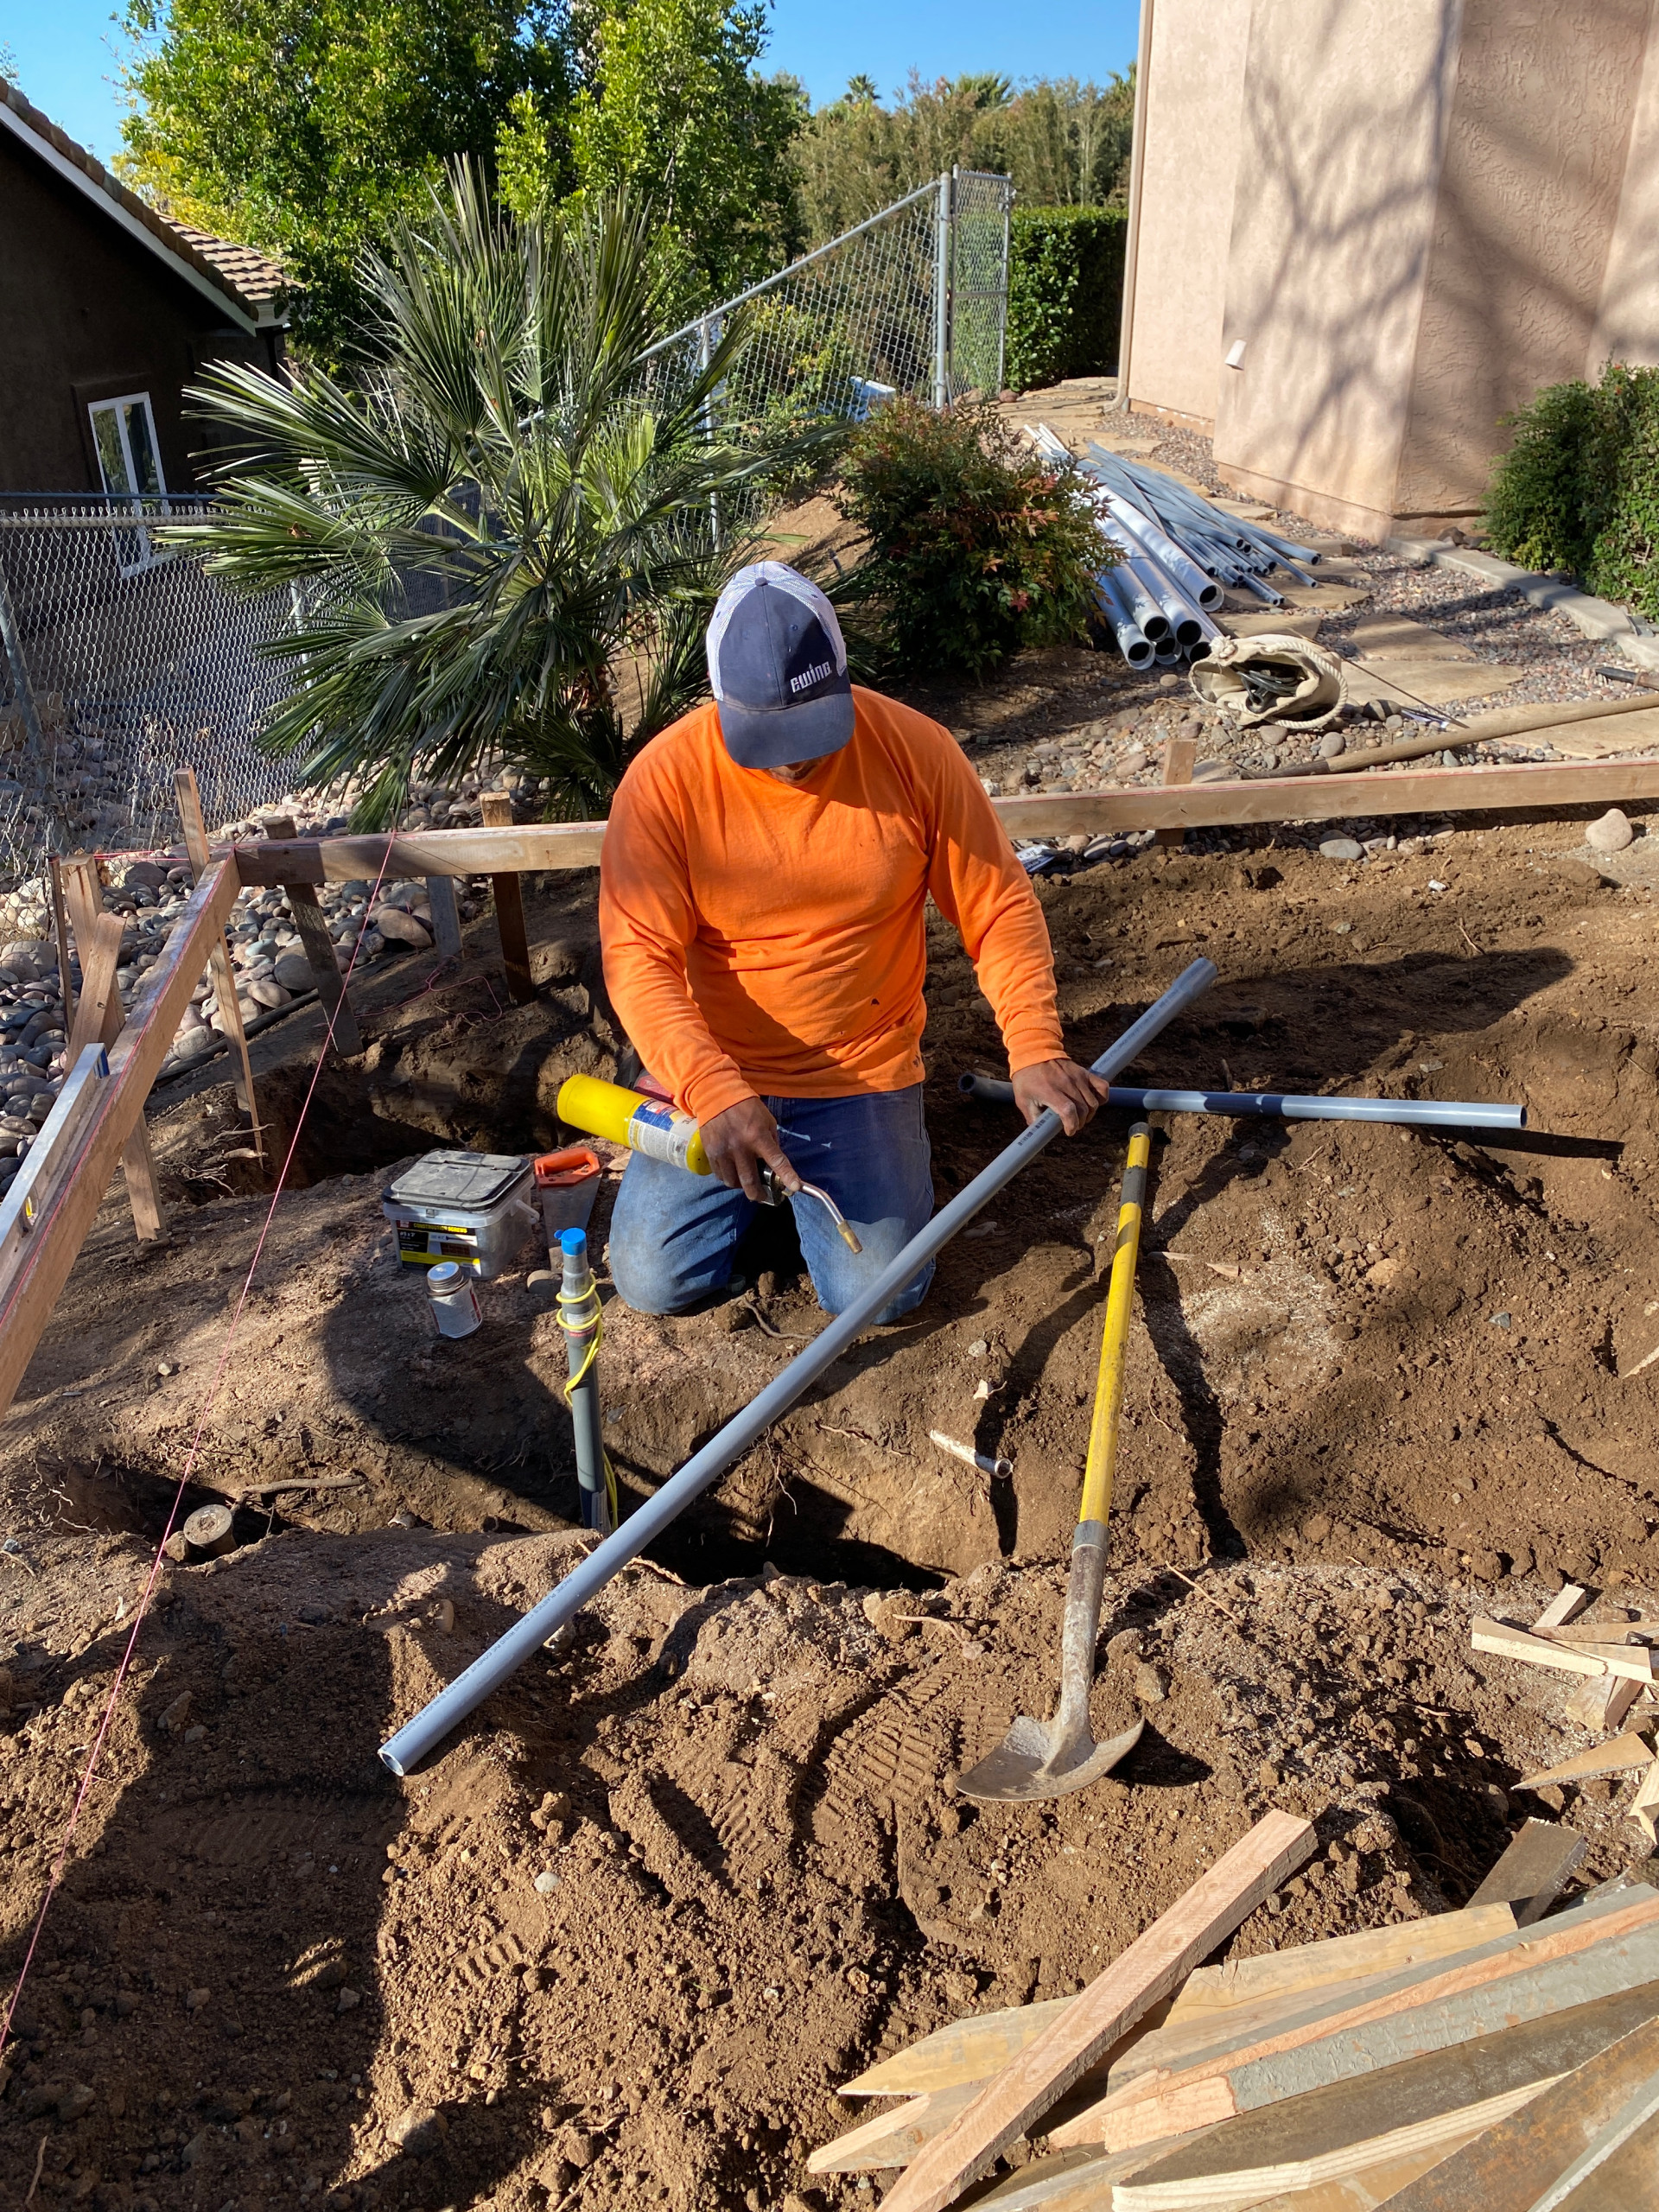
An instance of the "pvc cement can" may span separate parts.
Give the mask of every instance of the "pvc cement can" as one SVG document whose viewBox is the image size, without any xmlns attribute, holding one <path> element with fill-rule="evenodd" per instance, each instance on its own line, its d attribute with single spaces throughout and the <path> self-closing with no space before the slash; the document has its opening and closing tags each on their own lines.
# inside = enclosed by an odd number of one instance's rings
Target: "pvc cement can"
<svg viewBox="0 0 1659 2212">
<path fill-rule="evenodd" d="M 481 1326 L 481 1311 L 472 1276 L 455 1262 L 444 1262 L 430 1267 L 426 1278 L 437 1332 L 443 1337 L 457 1338 L 467 1336 Z"/>
</svg>

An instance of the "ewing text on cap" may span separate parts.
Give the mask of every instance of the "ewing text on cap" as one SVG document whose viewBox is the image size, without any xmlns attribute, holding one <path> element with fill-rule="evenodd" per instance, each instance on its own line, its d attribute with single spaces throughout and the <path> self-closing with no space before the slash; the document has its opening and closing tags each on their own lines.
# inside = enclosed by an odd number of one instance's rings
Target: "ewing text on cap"
<svg viewBox="0 0 1659 2212">
<path fill-rule="evenodd" d="M 767 561 L 744 567 L 725 588 L 707 632 L 708 665 L 723 741 L 733 760 L 746 767 L 765 769 L 793 765 L 837 751 L 853 734 L 855 713 L 844 642 L 833 607 L 817 587 L 785 564 Z"/>
</svg>

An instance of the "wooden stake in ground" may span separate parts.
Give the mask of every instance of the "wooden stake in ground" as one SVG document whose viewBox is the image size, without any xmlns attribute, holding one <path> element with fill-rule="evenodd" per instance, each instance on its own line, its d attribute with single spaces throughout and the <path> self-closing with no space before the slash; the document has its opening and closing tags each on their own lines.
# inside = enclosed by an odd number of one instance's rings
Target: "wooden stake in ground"
<svg viewBox="0 0 1659 2212">
<path fill-rule="evenodd" d="M 1475 1904 L 1507 1904 L 1512 1908 L 1517 1927 L 1529 1927 L 1540 1918 L 1585 1855 L 1588 1839 L 1573 1830 L 1544 1821 L 1529 1820 L 1484 1878 L 1471 1902 Z"/>
<path fill-rule="evenodd" d="M 76 1006 L 76 995 L 71 976 L 70 938 L 63 889 L 61 863 L 58 855 L 48 858 L 48 875 L 60 970 L 60 998 L 64 1009 L 64 1026 L 67 1036 L 73 1031 Z"/>
<path fill-rule="evenodd" d="M 284 893 L 314 976 L 320 1003 L 330 1017 L 333 1048 L 339 1057 L 353 1057 L 362 1051 L 362 1042 L 317 894 L 308 884 L 293 883 L 283 886 Z M 266 836 L 291 841 L 297 832 L 290 817 L 274 816 L 264 818 Z"/>
<path fill-rule="evenodd" d="M 210 963 L 219 1012 L 226 1035 L 232 1044 L 239 1064 L 235 1077 L 237 1104 L 249 1116 L 255 1154 L 263 1164 L 264 1154 L 248 1050 L 231 961 L 221 932 L 212 946 Z M 175 771 L 175 794 L 194 878 L 200 884 L 210 863 L 210 854 L 194 769 L 185 766 Z"/>
<path fill-rule="evenodd" d="M 981 2175 L 1148 2010 L 1163 1997 L 1312 1853 L 1316 1839 L 1312 1823 L 1277 1811 L 1268 1814 L 1071 2004 L 1046 2032 L 994 2076 L 951 2126 L 925 2146 L 884 2201 L 884 2212 L 938 2212 Z"/>
<path fill-rule="evenodd" d="M 453 878 L 434 876 L 424 879 L 432 920 L 435 949 L 442 960 L 459 959 L 462 950 L 459 912 Z"/>
<path fill-rule="evenodd" d="M 1190 737 L 1173 736 L 1166 742 L 1162 784 L 1165 788 L 1192 784 L 1197 753 L 1197 741 Z M 1160 828 L 1155 833 L 1155 842 L 1163 847 L 1179 846 L 1185 842 L 1185 830 L 1180 828 Z"/>
<path fill-rule="evenodd" d="M 509 991 L 515 1003 L 528 1003 L 534 996 L 521 887 L 517 874 L 493 874 L 492 884 Z M 512 827 L 512 799 L 506 792 L 486 792 L 480 797 L 483 825 L 493 830 Z"/>
<path fill-rule="evenodd" d="M 116 979 L 124 926 L 120 917 L 105 912 L 95 863 L 86 861 L 63 866 L 60 878 L 80 956 L 84 987 L 66 1052 L 66 1066 L 72 1068 L 86 1043 L 112 1044 L 122 1030 L 125 1015 Z M 141 1114 L 123 1147 L 121 1156 L 136 1235 L 142 1241 L 161 1241 L 168 1232 L 146 1125 Z M 99 946 L 105 948 L 104 958 L 99 958 Z"/>
</svg>

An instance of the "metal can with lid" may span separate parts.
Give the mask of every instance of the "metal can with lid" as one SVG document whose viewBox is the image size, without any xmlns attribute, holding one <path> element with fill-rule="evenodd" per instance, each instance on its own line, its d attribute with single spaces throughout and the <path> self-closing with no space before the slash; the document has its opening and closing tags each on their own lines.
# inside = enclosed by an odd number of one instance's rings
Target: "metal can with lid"
<svg viewBox="0 0 1659 2212">
<path fill-rule="evenodd" d="M 481 1325 L 481 1310 L 471 1273 L 456 1262 L 449 1260 L 429 1268 L 427 1284 L 438 1335 L 456 1339 L 469 1335 Z"/>
</svg>

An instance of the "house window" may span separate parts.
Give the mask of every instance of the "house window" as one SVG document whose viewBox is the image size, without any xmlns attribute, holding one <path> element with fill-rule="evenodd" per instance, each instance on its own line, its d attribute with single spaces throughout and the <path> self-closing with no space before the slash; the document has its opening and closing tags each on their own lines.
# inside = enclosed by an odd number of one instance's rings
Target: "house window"
<svg viewBox="0 0 1659 2212">
<path fill-rule="evenodd" d="M 166 493 L 149 395 L 139 392 L 94 404 L 89 412 L 105 491 L 113 498 L 130 499 L 134 512 L 167 513 Z M 130 574 L 154 563 L 161 555 L 147 531 L 137 530 L 118 535 L 122 574 Z"/>
</svg>

